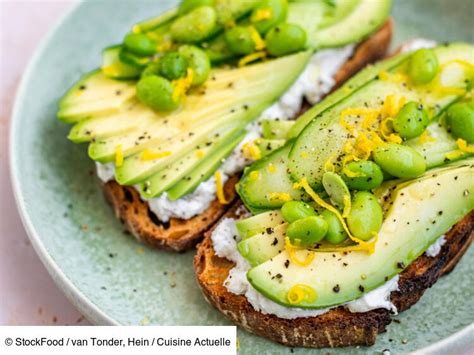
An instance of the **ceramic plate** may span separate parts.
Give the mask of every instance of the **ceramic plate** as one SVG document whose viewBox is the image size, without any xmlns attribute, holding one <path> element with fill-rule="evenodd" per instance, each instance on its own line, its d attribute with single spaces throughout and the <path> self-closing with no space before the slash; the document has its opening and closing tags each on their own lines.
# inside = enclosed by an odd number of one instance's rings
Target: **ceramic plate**
<svg viewBox="0 0 474 355">
<path fill-rule="evenodd" d="M 94 173 L 94 164 L 87 158 L 86 145 L 74 145 L 66 139 L 69 126 L 55 120 L 57 101 L 82 73 L 99 66 L 101 49 L 113 43 L 118 43 L 132 24 L 176 5 L 177 1 L 107 1 L 81 2 L 65 16 L 44 41 L 29 66 L 19 90 L 14 111 L 11 136 L 11 161 L 12 179 L 20 213 L 35 248 L 57 284 L 88 319 L 97 324 L 223 325 L 228 323 L 222 315 L 205 302 L 196 284 L 192 268 L 193 251 L 178 255 L 148 249 L 123 233 L 121 226 L 104 200 Z M 407 352 L 425 348 L 435 343 L 434 348 L 459 349 L 473 341 L 473 332 L 469 327 L 474 321 L 471 303 L 474 296 L 471 277 L 474 273 L 473 250 L 472 247 L 450 276 L 442 279 L 410 310 L 398 316 L 370 350 L 377 352 L 387 348 L 395 352 Z M 474 13 L 472 0 L 400 0 L 395 3 L 393 11 L 395 22 L 395 44 L 412 37 L 421 36 L 443 41 L 463 40 L 473 42 L 472 20 Z M 286 348 L 239 330 L 241 353 L 279 352 Z M 331 350 L 331 353 L 364 353 L 367 349 L 350 348 L 342 350 Z M 295 349 L 295 353 L 305 353 L 306 349 Z"/>
</svg>

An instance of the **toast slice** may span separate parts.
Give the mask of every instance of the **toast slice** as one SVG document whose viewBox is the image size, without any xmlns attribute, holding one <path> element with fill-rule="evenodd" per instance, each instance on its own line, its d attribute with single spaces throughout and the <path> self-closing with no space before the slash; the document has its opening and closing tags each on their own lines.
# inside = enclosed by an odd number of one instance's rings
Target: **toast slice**
<svg viewBox="0 0 474 355">
<path fill-rule="evenodd" d="M 235 176 L 227 181 L 224 188 L 227 200 L 232 202 L 228 205 L 222 205 L 216 199 L 205 212 L 188 220 L 172 219 L 167 223 L 162 223 L 150 210 L 146 201 L 141 200 L 139 194 L 134 188 L 120 185 L 116 181 L 111 181 L 103 185 L 104 194 L 127 231 L 131 233 L 138 240 L 150 246 L 170 251 L 183 252 L 193 247 L 202 239 L 203 233 L 209 229 L 229 208 L 237 198 L 234 188 L 239 176 Z M 336 84 L 335 89 L 364 67 L 369 64 L 383 58 L 389 46 L 392 35 L 392 23 L 390 18 L 376 33 L 357 46 L 352 57 L 342 66 L 335 78 Z M 309 105 L 303 109 L 307 109 Z"/>
<path fill-rule="evenodd" d="M 391 322 L 391 316 L 389 311 L 385 309 L 377 309 L 362 313 L 351 313 L 343 307 L 339 307 L 317 317 L 299 318 L 290 320 L 256 311 L 243 295 L 238 295 L 228 292 L 224 284 L 230 270 L 235 266 L 228 260 L 215 255 L 211 238 L 212 231 L 208 231 L 202 243 L 198 245 L 198 250 L 194 260 L 194 267 L 198 283 L 207 301 L 215 307 L 234 323 L 246 330 L 257 335 L 266 337 L 273 341 L 287 346 L 320 348 L 329 347 L 338 347 L 362 345 L 366 346 L 374 344 L 378 334 L 385 331 L 386 326 Z M 400 274 L 399 285 L 399 291 L 391 292 L 391 300 L 400 313 L 409 308 L 419 300 L 426 289 L 430 288 L 439 278 L 452 270 L 465 252 L 474 238 L 474 212 L 472 212 L 454 226 L 446 235 L 446 242 L 436 257 L 421 256 Z M 236 218 L 241 204 L 236 204 L 224 217 Z"/>
</svg>

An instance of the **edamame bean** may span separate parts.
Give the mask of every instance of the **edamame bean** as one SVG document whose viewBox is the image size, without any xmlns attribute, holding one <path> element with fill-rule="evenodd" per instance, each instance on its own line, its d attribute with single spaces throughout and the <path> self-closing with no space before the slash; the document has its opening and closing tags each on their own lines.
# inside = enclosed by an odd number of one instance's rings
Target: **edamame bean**
<svg viewBox="0 0 474 355">
<path fill-rule="evenodd" d="M 252 32 L 250 28 L 241 26 L 235 26 L 225 32 L 225 40 L 228 47 L 233 54 L 240 55 L 246 55 L 254 52 L 256 45 L 253 39 Z"/>
<path fill-rule="evenodd" d="M 131 52 L 137 55 L 144 56 L 149 56 L 155 54 L 156 52 L 157 43 L 152 39 L 142 33 L 130 33 L 125 36 L 124 41 L 124 47 Z"/>
<path fill-rule="evenodd" d="M 395 117 L 393 121 L 393 128 L 401 137 L 405 139 L 409 139 L 417 137 L 421 135 L 429 124 L 429 118 L 427 114 L 422 105 L 412 101 L 405 104 Z"/>
<path fill-rule="evenodd" d="M 351 211 L 347 219 L 347 224 L 350 231 L 357 238 L 364 240 L 369 240 L 380 230 L 383 219 L 383 211 L 375 196 L 369 192 L 363 191 L 356 193 L 353 198 Z"/>
<path fill-rule="evenodd" d="M 430 82 L 434 79 L 438 72 L 439 68 L 438 60 L 435 52 L 431 49 L 420 49 L 413 54 L 410 60 L 409 64 L 408 73 L 413 82 L 417 85 L 426 84 Z"/>
<path fill-rule="evenodd" d="M 171 26 L 170 31 L 171 35 L 175 41 L 185 43 L 193 43 L 202 41 L 210 35 L 216 26 L 216 12 L 214 8 L 210 6 L 201 6 L 191 11 L 187 14 L 176 19 Z"/>
<path fill-rule="evenodd" d="M 181 54 L 177 52 L 171 52 L 166 54 L 159 60 L 160 66 L 160 71 L 161 75 L 170 80 L 175 80 L 184 77 L 186 73 L 188 65 L 186 58 Z"/>
<path fill-rule="evenodd" d="M 349 176 L 345 174 L 343 176 L 349 188 L 355 190 L 370 190 L 375 188 L 381 185 L 384 179 L 383 173 L 380 167 L 375 163 L 371 161 L 359 161 L 348 163 L 345 167 L 345 169 L 353 173 L 354 176 Z"/>
<path fill-rule="evenodd" d="M 145 69 L 143 71 L 141 75 L 142 79 L 144 77 L 155 75 L 160 75 L 160 69 L 161 65 L 160 65 L 159 61 L 154 61 L 150 63 L 149 63 Z"/>
<path fill-rule="evenodd" d="M 291 223 L 299 219 L 311 216 L 315 216 L 316 214 L 315 210 L 307 204 L 301 201 L 286 201 L 282 207 L 281 210 L 283 217 L 286 222 Z"/>
<path fill-rule="evenodd" d="M 180 100 L 175 101 L 173 98 L 173 87 L 170 81 L 160 76 L 152 75 L 140 79 L 137 84 L 137 96 L 141 102 L 155 110 L 160 111 L 172 111 L 179 107 L 180 103 Z"/>
<path fill-rule="evenodd" d="M 204 83 L 207 79 L 209 75 L 211 69 L 211 65 L 210 61 L 208 57 L 204 51 L 197 47 L 188 45 L 184 45 L 179 48 L 178 51 L 187 61 L 188 67 L 193 70 L 192 86 L 198 86 Z"/>
<path fill-rule="evenodd" d="M 376 148 L 373 153 L 373 160 L 384 170 L 395 177 L 404 178 L 414 178 L 419 176 L 425 172 L 426 168 L 426 164 L 422 156 L 412 148 L 407 146 L 392 143 Z"/>
<path fill-rule="evenodd" d="M 328 230 L 328 224 L 322 217 L 318 216 L 311 216 L 301 219 L 297 220 L 290 224 L 286 232 L 286 233 L 290 240 L 291 244 L 299 246 L 310 246 L 321 241 L 325 236 Z"/>
<path fill-rule="evenodd" d="M 351 198 L 350 192 L 346 184 L 342 178 L 338 174 L 331 172 L 327 172 L 323 174 L 322 181 L 323 186 L 329 197 L 332 203 L 340 209 L 350 208 L 350 204 Z"/>
<path fill-rule="evenodd" d="M 446 123 L 452 134 L 457 138 L 463 139 L 470 144 L 474 144 L 474 107 L 473 105 L 474 101 L 469 102 L 463 102 L 457 103 L 449 107 L 447 111 L 446 118 Z"/>
<path fill-rule="evenodd" d="M 270 54 L 274 56 L 281 56 L 293 53 L 304 49 L 306 45 L 307 37 L 305 30 L 298 25 L 284 23 L 273 28 L 266 34 L 265 39 L 267 45 L 267 49 Z"/>
<path fill-rule="evenodd" d="M 138 69 L 142 69 L 145 68 L 150 61 L 150 58 L 148 57 L 139 56 L 135 54 L 124 48 L 122 48 L 119 53 L 119 57 L 120 61 L 133 67 Z"/>
<path fill-rule="evenodd" d="M 324 239 L 332 244 L 339 244 L 343 242 L 348 236 L 341 223 L 337 216 L 332 212 L 328 210 L 324 210 L 321 214 L 321 218 L 322 216 L 326 222 L 328 226 L 328 230 L 326 235 Z"/>
<path fill-rule="evenodd" d="M 213 6 L 214 2 L 214 0 L 183 0 L 180 5 L 178 15 L 183 15 L 198 7 L 205 6 Z"/>
<path fill-rule="evenodd" d="M 263 0 L 261 4 L 253 10 L 250 19 L 256 28 L 262 35 L 267 33 L 271 28 L 285 21 L 287 15 L 288 5 L 287 0 Z"/>
</svg>

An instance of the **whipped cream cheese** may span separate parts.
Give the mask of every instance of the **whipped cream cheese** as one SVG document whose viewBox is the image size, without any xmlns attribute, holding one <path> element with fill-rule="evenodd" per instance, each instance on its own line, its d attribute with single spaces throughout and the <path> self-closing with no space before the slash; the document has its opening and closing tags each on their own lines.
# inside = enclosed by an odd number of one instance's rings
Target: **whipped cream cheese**
<svg viewBox="0 0 474 355">
<path fill-rule="evenodd" d="M 403 53 L 414 51 L 424 48 L 432 48 L 436 46 L 437 42 L 436 41 L 422 38 L 415 38 L 404 43 L 401 47 L 400 51 Z"/>
<path fill-rule="evenodd" d="M 246 274 L 251 266 L 241 255 L 237 249 L 237 243 L 241 240 L 235 225 L 235 220 L 230 218 L 226 218 L 221 221 L 212 234 L 211 237 L 216 255 L 227 259 L 234 262 L 236 266 L 230 270 L 229 275 L 224 284 L 228 291 L 240 295 L 244 295 L 250 303 L 256 310 L 266 314 L 272 314 L 284 319 L 291 319 L 317 316 L 325 313 L 333 308 L 317 309 L 305 309 L 293 307 L 285 307 L 274 302 L 264 296 L 254 289 L 247 279 Z M 398 275 L 379 287 L 367 293 L 360 298 L 345 304 L 345 307 L 352 312 L 365 312 L 373 309 L 384 308 L 396 313 L 398 309 L 390 302 L 390 292 L 398 290 L 398 281 L 399 277 Z"/>
<path fill-rule="evenodd" d="M 425 252 L 426 255 L 430 257 L 436 257 L 439 253 L 440 252 L 442 247 L 446 242 L 445 235 L 443 235 L 432 244 L 429 246 Z"/>
</svg>

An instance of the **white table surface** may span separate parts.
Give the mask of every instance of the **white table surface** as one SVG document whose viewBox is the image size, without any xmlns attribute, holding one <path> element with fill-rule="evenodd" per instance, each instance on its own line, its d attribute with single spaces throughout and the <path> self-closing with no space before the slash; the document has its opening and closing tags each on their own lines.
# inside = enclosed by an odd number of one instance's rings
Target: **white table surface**
<svg viewBox="0 0 474 355">
<path fill-rule="evenodd" d="M 55 285 L 34 251 L 22 225 L 15 204 L 10 181 L 8 161 L 8 135 L 11 111 L 16 90 L 24 70 L 33 52 L 47 31 L 72 4 L 73 0 L 53 1 L 37 1 L 0 0 L 0 145 L 0 325 L 71 325 L 88 323 L 69 302 Z"/>
</svg>

